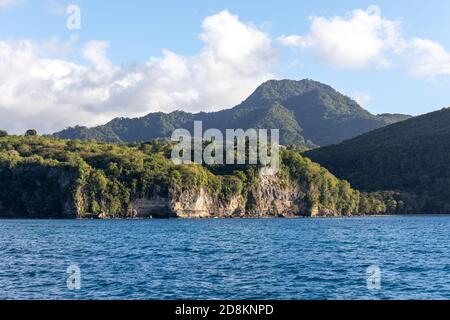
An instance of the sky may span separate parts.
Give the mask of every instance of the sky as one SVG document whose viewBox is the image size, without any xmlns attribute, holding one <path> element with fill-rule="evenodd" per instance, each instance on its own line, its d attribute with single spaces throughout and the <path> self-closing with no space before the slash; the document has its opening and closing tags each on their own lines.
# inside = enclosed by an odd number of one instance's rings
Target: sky
<svg viewBox="0 0 450 320">
<path fill-rule="evenodd" d="M 92 126 L 105 123 L 115 117 L 136 117 L 152 112 L 182 110 L 191 112 L 219 110 L 237 105 L 268 79 L 313 79 L 330 85 L 339 91 L 353 98 L 372 113 L 402 113 L 418 115 L 450 106 L 450 0 L 347 1 L 323 0 L 310 1 L 288 0 L 269 1 L 241 0 L 164 1 L 140 0 L 115 1 L 103 0 L 72 1 L 54 0 L 0 0 L 0 128 L 13 133 L 23 133 L 26 129 L 35 128 L 41 133 L 50 133 L 75 125 Z"/>
</svg>

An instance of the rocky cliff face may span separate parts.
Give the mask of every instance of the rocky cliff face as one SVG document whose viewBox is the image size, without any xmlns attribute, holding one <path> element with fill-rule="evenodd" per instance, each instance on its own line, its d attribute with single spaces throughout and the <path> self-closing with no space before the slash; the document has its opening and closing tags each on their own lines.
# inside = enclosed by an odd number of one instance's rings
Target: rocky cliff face
<svg viewBox="0 0 450 320">
<path fill-rule="evenodd" d="M 309 215 L 305 205 L 300 200 L 300 188 L 296 185 L 286 184 L 275 175 L 266 174 L 262 171 L 256 188 L 249 190 L 248 200 L 246 208 L 249 215 L 254 216 L 282 216 L 286 217 L 293 216 L 304 216 Z"/>
<path fill-rule="evenodd" d="M 264 169 L 260 170 L 258 178 L 247 185 L 246 189 L 241 192 L 230 195 L 225 199 L 221 196 L 214 195 L 205 187 L 183 189 L 173 189 L 164 195 L 155 195 L 131 200 L 130 204 L 118 214 L 112 215 L 108 212 L 94 214 L 89 212 L 89 183 L 78 184 L 79 177 L 72 172 L 65 172 L 64 170 L 50 169 L 45 176 L 48 180 L 51 176 L 60 190 L 73 188 L 74 192 L 65 192 L 66 196 L 56 209 L 45 215 L 23 215 L 21 210 L 15 211 L 10 208 L 6 208 L 0 200 L 0 215 L 4 217 L 31 217 L 42 218 L 46 217 L 65 218 L 176 218 L 211 218 L 216 217 L 225 218 L 248 217 L 285 217 L 308 216 L 332 216 L 338 214 L 331 211 L 327 212 L 312 208 L 308 208 L 307 204 L 302 200 L 307 190 L 303 190 L 297 183 L 292 183 Z M 99 204 L 105 200 L 98 199 Z"/>
<path fill-rule="evenodd" d="M 230 201 L 224 202 L 218 201 L 212 197 L 205 189 L 201 188 L 198 190 L 192 190 L 181 192 L 177 194 L 171 193 L 166 197 L 155 196 L 150 198 L 144 198 L 133 200 L 129 208 L 133 218 L 168 218 L 172 217 L 187 218 L 233 217 L 244 215 L 245 211 L 243 197 L 236 195 Z"/>
<path fill-rule="evenodd" d="M 170 159 L 172 145 L 157 141 L 130 146 L 59 140 L 42 137 L 8 137 L 0 138 L 0 217 L 25 218 L 116 218 L 175 217 L 192 218 L 215 217 L 310 216 L 327 216 L 384 213 L 387 207 L 384 195 L 372 194 L 362 194 L 345 181 L 338 179 L 324 168 L 299 154 L 295 149 L 281 148 L 279 170 L 275 176 L 269 169 L 251 165 L 203 166 L 194 164 L 175 166 Z"/>
<path fill-rule="evenodd" d="M 147 198 L 136 199 L 130 204 L 129 216 L 136 218 L 168 218 L 172 217 L 187 218 L 209 218 L 218 217 L 223 218 L 246 217 L 287 217 L 306 216 L 335 215 L 334 213 L 308 209 L 307 205 L 301 201 L 301 191 L 299 187 L 295 185 L 287 185 L 278 177 L 261 172 L 259 181 L 254 188 L 247 190 L 247 194 L 236 194 L 226 201 L 221 201 L 212 196 L 208 191 L 203 188 L 196 190 L 191 190 L 180 192 L 172 192 L 166 197 L 155 196 Z"/>
</svg>

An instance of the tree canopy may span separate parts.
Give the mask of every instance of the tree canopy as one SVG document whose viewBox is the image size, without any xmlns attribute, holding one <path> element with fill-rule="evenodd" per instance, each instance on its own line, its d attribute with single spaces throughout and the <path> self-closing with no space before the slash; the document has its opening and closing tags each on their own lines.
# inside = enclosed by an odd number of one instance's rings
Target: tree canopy
<svg viewBox="0 0 450 320">
<path fill-rule="evenodd" d="M 421 116 L 383 128 L 379 129 L 338 145 L 310 151 L 305 153 L 306 156 L 326 167 L 338 177 L 348 180 L 358 189 L 370 192 L 382 190 L 394 191 L 401 195 L 402 201 L 405 203 L 403 213 L 429 214 L 450 213 L 450 109 L 442 110 Z"/>
<path fill-rule="evenodd" d="M 259 184 L 259 167 L 247 165 L 234 166 L 222 165 L 207 166 L 195 165 L 174 165 L 170 159 L 172 145 L 162 140 L 127 145 L 100 143 L 91 141 L 67 140 L 36 136 L 7 136 L 0 139 L 0 215 L 32 217 L 79 217 L 105 215 L 112 217 L 128 217 L 132 200 L 157 196 L 165 197 L 187 190 L 205 189 L 217 201 L 228 201 L 234 196 L 239 196 L 251 205 L 252 194 Z M 302 192 L 298 196 L 298 201 L 306 205 L 305 211 L 298 213 L 308 215 L 314 210 L 328 210 L 342 215 L 382 213 L 386 212 L 385 202 L 379 195 L 365 194 L 352 189 L 349 183 L 337 179 L 325 169 L 303 157 L 297 152 L 283 149 L 281 153 L 281 167 L 278 179 L 285 185 L 297 185 Z"/>
<path fill-rule="evenodd" d="M 338 92 L 330 86 L 311 80 L 306 79 L 299 81 L 288 80 L 274 81 L 269 81 L 259 86 L 253 94 L 239 105 L 231 109 L 207 113 L 203 112 L 195 114 L 179 111 L 168 113 L 151 113 L 141 118 L 117 118 L 104 125 L 92 128 L 78 126 L 55 133 L 55 137 L 66 139 L 96 140 L 106 142 L 140 142 L 147 141 L 157 138 L 169 138 L 174 130 L 180 128 L 192 130 L 194 121 L 202 121 L 204 129 L 216 128 L 225 132 L 226 129 L 239 128 L 246 130 L 251 128 L 280 129 L 280 142 L 284 145 L 293 144 L 305 148 L 335 144 L 382 126 L 409 118 L 407 115 L 374 115 L 364 109 L 352 99 Z"/>
</svg>

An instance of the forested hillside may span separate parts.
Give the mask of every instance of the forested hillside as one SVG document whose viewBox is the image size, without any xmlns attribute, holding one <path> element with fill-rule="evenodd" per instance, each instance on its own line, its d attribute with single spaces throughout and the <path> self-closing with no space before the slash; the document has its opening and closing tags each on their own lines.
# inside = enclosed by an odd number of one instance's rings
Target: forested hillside
<svg viewBox="0 0 450 320">
<path fill-rule="evenodd" d="M 32 136 L 2 136 L 0 140 L 0 217 L 67 218 L 85 217 L 190 216 L 196 214 L 195 210 L 204 214 L 227 216 L 274 215 L 293 216 L 373 214 L 381 214 L 396 208 L 391 204 L 388 208 L 382 194 L 363 194 L 351 188 L 348 183 L 337 179 L 325 169 L 294 152 L 283 149 L 281 156 L 282 161 L 280 173 L 275 177 L 263 177 L 258 166 L 216 166 L 207 168 L 199 165 L 188 165 L 176 166 L 168 159 L 172 146 L 161 141 L 128 145 L 63 140 Z M 206 201 L 211 204 L 211 208 L 197 208 Z M 160 208 L 168 208 L 166 213 Z"/>
<path fill-rule="evenodd" d="M 450 108 L 411 119 L 379 129 L 338 145 L 307 152 L 305 155 L 324 166 L 340 178 L 348 180 L 356 188 L 367 191 L 394 190 L 404 193 L 408 204 L 408 213 L 423 213 L 434 214 L 443 213 L 450 214 Z"/>
<path fill-rule="evenodd" d="M 174 129 L 183 128 L 193 131 L 193 121 L 202 121 L 205 130 L 209 128 L 226 129 L 247 129 L 251 128 L 280 129 L 280 138 L 283 145 L 292 144 L 307 148 L 334 144 L 395 122 L 407 119 L 410 116 L 385 114 L 379 116 L 373 115 L 361 107 L 352 99 L 339 93 L 330 86 L 311 80 L 303 80 L 299 81 L 285 80 L 277 81 L 273 80 L 263 84 L 246 100 L 234 108 L 217 112 L 193 114 L 181 111 L 174 112 L 169 114 L 161 113 L 152 113 L 144 117 L 131 119 L 125 118 L 115 119 L 105 125 L 89 128 L 79 126 L 58 132 L 53 136 L 65 139 L 78 139 L 87 140 L 92 139 L 105 142 L 143 142 L 158 138 L 170 138 Z"/>
</svg>

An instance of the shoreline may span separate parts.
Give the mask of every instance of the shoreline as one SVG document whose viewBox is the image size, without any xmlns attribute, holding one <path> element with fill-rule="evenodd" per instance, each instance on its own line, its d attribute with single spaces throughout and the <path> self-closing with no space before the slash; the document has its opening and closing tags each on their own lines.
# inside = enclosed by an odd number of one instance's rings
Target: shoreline
<svg viewBox="0 0 450 320">
<path fill-rule="evenodd" d="M 402 214 L 398 215 L 365 215 L 343 216 L 328 216 L 308 217 L 304 216 L 292 217 L 276 217 L 272 216 L 258 217 L 193 217 L 189 218 L 179 217 L 157 218 L 16 218 L 0 217 L 0 220 L 7 221 L 147 221 L 156 220 L 160 221 L 169 220 L 194 221 L 211 220 L 304 220 L 302 219 L 309 220 L 334 219 L 332 220 L 363 218 L 363 219 L 380 218 L 409 217 L 450 217 L 450 214 Z"/>
</svg>

